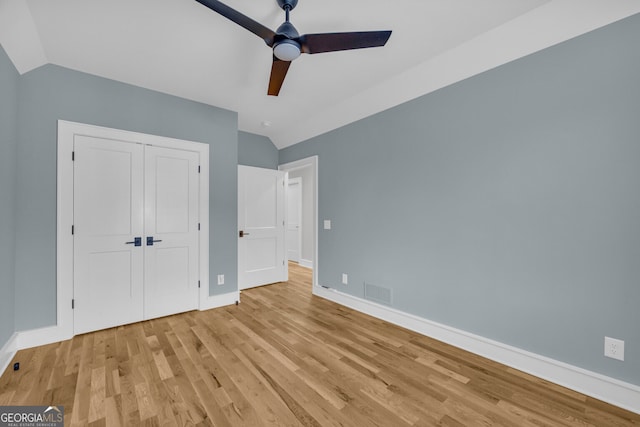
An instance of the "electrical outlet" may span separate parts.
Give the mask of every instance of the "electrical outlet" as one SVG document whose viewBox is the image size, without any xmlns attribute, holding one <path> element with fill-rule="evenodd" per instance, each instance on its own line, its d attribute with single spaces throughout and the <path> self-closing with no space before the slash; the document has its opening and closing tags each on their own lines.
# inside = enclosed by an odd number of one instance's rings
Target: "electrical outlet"
<svg viewBox="0 0 640 427">
<path fill-rule="evenodd" d="M 323 228 L 326 230 L 330 230 L 331 228 L 331 220 L 324 220 L 323 224 Z"/>
<path fill-rule="evenodd" d="M 347 285 L 348 283 L 348 275 L 344 273 L 342 275 L 342 284 Z"/>
<path fill-rule="evenodd" d="M 608 357 L 622 361 L 624 361 L 624 341 L 608 337 L 605 337 L 604 346 L 604 356 Z"/>
<path fill-rule="evenodd" d="M 224 283 L 224 274 L 220 274 L 218 275 L 217 276 L 217 284 L 219 285 L 223 285 Z"/>
</svg>

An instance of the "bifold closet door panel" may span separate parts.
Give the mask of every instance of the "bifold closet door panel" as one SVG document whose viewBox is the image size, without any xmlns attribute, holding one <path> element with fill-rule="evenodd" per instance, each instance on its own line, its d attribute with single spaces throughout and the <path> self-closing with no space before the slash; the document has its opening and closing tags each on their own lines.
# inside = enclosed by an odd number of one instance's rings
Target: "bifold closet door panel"
<svg viewBox="0 0 640 427">
<path fill-rule="evenodd" d="M 196 309 L 198 305 L 199 239 L 198 226 L 199 174 L 198 170 L 199 154 L 194 152 L 147 146 L 145 152 L 145 264 L 144 315 L 147 319 Z"/>
<path fill-rule="evenodd" d="M 74 333 L 78 334 L 143 320 L 143 245 L 136 245 L 136 239 L 141 239 L 143 235 L 143 153 L 143 145 L 89 136 L 74 135 Z"/>
</svg>

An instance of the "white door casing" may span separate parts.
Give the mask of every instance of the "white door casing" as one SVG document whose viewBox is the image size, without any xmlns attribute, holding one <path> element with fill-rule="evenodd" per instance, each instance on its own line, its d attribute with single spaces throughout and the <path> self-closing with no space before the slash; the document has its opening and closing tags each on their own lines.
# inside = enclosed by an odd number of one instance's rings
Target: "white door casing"
<svg viewBox="0 0 640 427">
<path fill-rule="evenodd" d="M 287 259 L 296 262 L 300 262 L 301 252 L 301 241 L 302 195 L 302 177 L 290 178 L 288 182 L 286 200 L 287 198 L 287 239 L 286 243 L 287 247 Z"/>
<path fill-rule="evenodd" d="M 312 217 L 311 221 L 312 233 L 312 255 L 311 264 L 309 267 L 313 268 L 312 275 L 312 287 L 314 294 L 319 287 L 318 276 L 318 232 L 319 228 L 318 221 L 318 171 L 319 167 L 318 162 L 318 155 L 279 165 L 277 169 L 290 173 L 300 169 L 307 168 L 311 168 L 311 180 L 307 182 L 311 185 L 312 192 L 308 195 L 312 202 Z"/>
<path fill-rule="evenodd" d="M 80 302 L 75 308 L 74 333 L 78 334 L 142 320 L 143 274 L 143 248 L 132 243 L 143 234 L 143 177 L 141 165 L 143 158 L 143 146 L 139 144 L 78 135 L 74 142 L 74 247 L 74 300 Z"/>
<path fill-rule="evenodd" d="M 285 260 L 285 191 L 286 173 L 281 171 L 245 166 L 238 166 L 238 274 L 239 290 L 287 280 L 288 270 Z"/>
<path fill-rule="evenodd" d="M 195 142 L 71 122 L 58 120 L 57 223 L 57 273 L 56 277 L 57 291 L 57 314 L 56 325 L 31 331 L 22 335 L 21 348 L 69 339 L 74 335 L 74 311 L 73 307 L 74 289 L 74 235 L 71 231 L 75 229 L 74 218 L 74 163 L 72 159 L 74 148 L 74 141 L 87 137 L 107 140 L 111 142 L 131 142 L 139 145 L 170 148 L 198 153 L 200 164 L 200 172 L 197 177 L 199 189 L 197 211 L 200 218 L 200 229 L 197 255 L 200 284 L 198 309 L 208 309 L 219 303 L 209 295 L 209 145 Z"/>
<path fill-rule="evenodd" d="M 152 146 L 145 146 L 145 209 L 144 258 L 145 262 L 144 299 L 144 318 L 148 319 L 196 309 L 198 305 L 198 183 L 198 172 L 199 158 L 198 153 Z"/>
</svg>

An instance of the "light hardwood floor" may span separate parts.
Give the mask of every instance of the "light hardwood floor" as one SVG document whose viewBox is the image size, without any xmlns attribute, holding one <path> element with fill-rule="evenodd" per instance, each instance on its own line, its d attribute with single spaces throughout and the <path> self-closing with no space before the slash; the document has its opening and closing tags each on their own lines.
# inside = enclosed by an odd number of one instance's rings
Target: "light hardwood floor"
<svg viewBox="0 0 640 427">
<path fill-rule="evenodd" d="M 239 426 L 550 426 L 640 426 L 640 416 L 620 409 L 311 295 L 310 271 L 292 264 L 289 282 L 243 291 L 241 305 L 201 312 L 192 312 L 73 337 L 70 341 L 20 351 L 13 360 L 21 363 L 20 371 L 7 370 L 0 379 L 0 405 L 64 405 L 65 425 L 82 426 L 190 425 Z"/>
</svg>

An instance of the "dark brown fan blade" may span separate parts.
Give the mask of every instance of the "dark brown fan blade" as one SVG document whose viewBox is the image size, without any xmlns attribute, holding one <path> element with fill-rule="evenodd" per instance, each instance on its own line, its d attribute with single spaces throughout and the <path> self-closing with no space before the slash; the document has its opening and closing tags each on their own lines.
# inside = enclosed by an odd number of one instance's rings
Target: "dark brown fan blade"
<svg viewBox="0 0 640 427">
<path fill-rule="evenodd" d="M 392 31 L 370 31 L 366 32 L 325 33 L 317 34 L 308 34 L 300 36 L 298 40 L 301 45 L 302 52 L 311 54 L 336 51 L 377 47 L 384 46 L 389 38 Z"/>
<path fill-rule="evenodd" d="M 283 61 L 274 56 L 273 55 L 273 60 L 269 84 L 268 91 L 268 95 L 274 96 L 278 96 L 280 90 L 290 65 L 291 65 L 291 61 Z"/>
<path fill-rule="evenodd" d="M 273 46 L 274 38 L 276 34 L 275 32 L 232 8 L 216 0 L 195 0 L 198 2 L 223 16 L 260 37 L 266 42 L 269 47 Z"/>
</svg>

